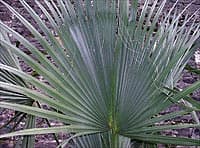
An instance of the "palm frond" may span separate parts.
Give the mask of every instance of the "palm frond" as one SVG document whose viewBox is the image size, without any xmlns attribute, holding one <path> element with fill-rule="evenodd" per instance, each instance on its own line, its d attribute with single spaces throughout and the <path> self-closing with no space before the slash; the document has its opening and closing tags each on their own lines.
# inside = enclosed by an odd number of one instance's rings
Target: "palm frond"
<svg viewBox="0 0 200 148">
<path fill-rule="evenodd" d="M 200 35 L 200 25 L 194 22 L 189 29 L 185 28 L 188 21 L 195 16 L 196 12 L 191 17 L 187 17 L 181 27 L 178 25 L 180 17 L 190 5 L 189 5 L 178 15 L 175 9 L 176 3 L 166 15 L 162 17 L 166 0 L 163 1 L 157 9 L 158 0 L 156 0 L 150 8 L 147 8 L 151 0 L 146 0 L 141 12 L 138 11 L 137 4 L 137 0 L 132 0 L 131 5 L 129 0 L 101 0 L 94 1 L 88 0 L 77 0 L 72 2 L 65 0 L 58 0 L 56 4 L 53 0 L 45 1 L 48 10 L 36 0 L 37 5 L 38 5 L 51 24 L 52 30 L 46 25 L 39 16 L 28 4 L 25 0 L 20 0 L 21 3 L 38 25 L 45 35 L 45 37 L 40 34 L 35 27 L 31 24 L 21 15 L 4 1 L 0 0 L 24 25 L 40 43 L 53 60 L 53 63 L 33 45 L 21 35 L 1 22 L 0 23 L 0 28 L 9 33 L 34 54 L 35 60 L 4 39 L 0 40 L 2 46 L 9 49 L 11 53 L 20 57 L 40 75 L 49 82 L 46 84 L 10 65 L 0 64 L 0 69 L 25 80 L 29 85 L 33 85 L 41 91 L 35 91 L 30 88 L 4 81 L 6 74 L 2 75 L 0 85 L 0 91 L 8 90 L 11 97 L 15 91 L 36 101 L 40 101 L 59 111 L 60 112 L 56 112 L 20 104 L 16 104 L 1 102 L 0 107 L 4 107 L 27 113 L 36 116 L 45 118 L 58 120 L 70 126 L 77 126 L 77 130 L 71 131 L 66 127 L 66 132 L 71 132 L 75 134 L 75 137 L 81 133 L 94 134 L 75 138 L 79 145 L 89 146 L 98 143 L 103 144 L 102 133 L 106 133 L 103 137 L 107 134 L 109 147 L 119 147 L 120 144 L 129 146 L 130 139 L 135 142 L 140 141 L 147 143 L 158 143 L 184 145 L 199 145 L 199 140 L 186 138 L 170 137 L 162 135 L 162 131 L 169 129 L 173 129 L 191 127 L 200 127 L 196 124 L 187 125 L 187 124 L 172 126 L 173 125 L 160 126 L 155 123 L 183 115 L 195 111 L 199 111 L 199 107 L 195 105 L 191 107 L 187 106 L 181 111 L 161 116 L 157 116 L 162 111 L 174 103 L 178 103 L 182 99 L 188 98 L 188 95 L 196 89 L 200 87 L 200 82 L 197 82 L 181 92 L 177 92 L 171 91 L 178 80 L 183 69 L 186 63 L 198 46 L 198 39 Z M 32 129 L 8 134 L 5 136 L 28 135 L 53 132 L 54 133 L 61 132 L 61 127 L 41 129 Z M 6 77 L 9 81 L 13 81 L 13 77 Z M 80 132 L 78 126 L 85 128 Z M 42 131 L 37 133 L 34 131 Z"/>
<path fill-rule="evenodd" d="M 15 91 L 12 91 L 2 88 L 0 84 L 0 92 L 1 96 L 0 97 L 1 101 L 6 101 L 12 103 L 16 103 L 23 104 L 31 106 L 33 102 L 33 100 L 25 95 Z M 0 64 L 10 66 L 14 68 L 20 69 L 19 63 L 16 56 L 7 48 L 0 44 Z M 7 70 L 0 69 L 0 81 L 6 82 L 8 84 L 10 83 L 16 85 L 24 87 L 28 87 L 27 86 L 26 82 L 21 78 L 23 77 L 19 77 L 16 75 L 7 71 Z M 16 112 L 15 116 L 1 127 L 1 128 L 5 127 L 12 122 L 16 122 L 12 128 L 14 130 L 21 121 L 26 117 L 26 113 Z M 34 136 L 24 136 L 22 142 L 22 147 L 27 147 L 32 148 L 34 145 L 34 140 L 35 142 Z M 30 115 L 28 115 L 26 122 L 26 127 L 24 128 L 34 128 L 35 126 L 35 117 Z M 7 35 L 4 31 L 1 31 L 0 36 L 0 38 L 4 39 L 10 43 L 10 41 Z"/>
</svg>

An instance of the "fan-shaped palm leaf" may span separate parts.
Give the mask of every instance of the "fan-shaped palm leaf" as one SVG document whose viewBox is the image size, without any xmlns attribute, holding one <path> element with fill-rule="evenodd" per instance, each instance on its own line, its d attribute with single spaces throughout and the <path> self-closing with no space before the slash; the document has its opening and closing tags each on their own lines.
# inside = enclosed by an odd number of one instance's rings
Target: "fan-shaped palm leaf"
<svg viewBox="0 0 200 148">
<path fill-rule="evenodd" d="M 5 70 L 23 79 L 29 84 L 33 85 L 38 88 L 40 92 L 21 86 L 4 82 L 0 82 L 1 88 L 22 94 L 34 100 L 42 102 L 59 111 L 58 112 L 41 109 L 24 105 L 1 102 L 0 107 L 4 107 L 27 113 L 36 116 L 58 120 L 70 126 L 57 127 L 42 129 L 25 130 L 0 136 L 2 137 L 20 135 L 26 135 L 61 132 L 63 127 L 63 132 L 70 132 L 75 133 L 74 138 L 78 141 L 76 145 L 89 147 L 96 143 L 103 147 L 103 143 L 106 136 L 110 147 L 130 147 L 130 138 L 133 142 L 141 141 L 148 143 L 158 143 L 184 145 L 200 145 L 199 140 L 195 139 L 172 137 L 161 135 L 162 131 L 169 129 L 176 129 L 192 127 L 200 127 L 200 124 L 159 125 L 155 124 L 162 121 L 200 110 L 200 106 L 183 106 L 182 111 L 172 113 L 160 116 L 157 115 L 166 108 L 182 99 L 188 98 L 188 94 L 200 87 L 200 81 L 181 92 L 171 91 L 178 79 L 187 61 L 197 47 L 197 40 L 200 34 L 200 25 L 193 23 L 189 29 L 185 28 L 186 24 L 194 15 L 186 18 L 182 26 L 178 26 L 179 19 L 187 7 L 178 16 L 174 7 L 162 18 L 163 10 L 166 0 L 163 1 L 157 9 L 158 0 L 149 9 L 148 6 L 150 0 L 146 0 L 138 18 L 137 0 L 132 0 L 131 4 L 128 0 L 97 0 L 93 1 L 89 0 L 77 0 L 72 3 L 67 0 L 50 1 L 44 0 L 48 8 L 48 11 L 37 0 L 36 2 L 48 19 L 51 24 L 51 29 L 46 25 L 32 8 L 23 0 L 20 1 L 45 34 L 45 38 L 22 16 L 4 1 L 0 0 L 30 31 L 52 58 L 53 63 L 26 39 L 16 32 L 1 22 L 0 23 L 0 28 L 11 34 L 22 44 L 32 52 L 37 60 L 33 59 L 5 40 L 1 38 L 1 44 L 5 47 L 10 49 L 11 53 L 20 57 L 38 73 L 46 79 L 49 84 L 44 83 L 29 75 L 12 67 L 1 64 L 0 69 Z M 58 37 L 59 42 L 52 32 L 52 28 Z M 95 134 L 76 138 L 75 137 L 87 134 Z M 159 24 L 157 32 L 154 32 L 157 23 Z M 195 104 L 194 100 L 190 103 Z"/>
</svg>

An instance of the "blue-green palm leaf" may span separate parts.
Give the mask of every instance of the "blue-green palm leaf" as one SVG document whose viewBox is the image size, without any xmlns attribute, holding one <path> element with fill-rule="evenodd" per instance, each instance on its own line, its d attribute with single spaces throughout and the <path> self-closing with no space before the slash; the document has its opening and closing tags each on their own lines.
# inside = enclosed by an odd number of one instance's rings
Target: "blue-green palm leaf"
<svg viewBox="0 0 200 148">
<path fill-rule="evenodd" d="M 118 0 L 97 0 L 93 1 L 87 0 L 77 0 L 72 3 L 67 0 L 58 0 L 57 2 L 44 0 L 48 8 L 48 10 L 36 0 L 36 2 L 48 19 L 51 24 L 51 29 L 46 25 L 32 8 L 23 0 L 20 1 L 45 34 L 45 39 L 32 25 L 10 6 L 1 0 L 1 1 L 30 31 L 52 58 L 52 62 L 25 38 L 1 22 L 0 23 L 0 28 L 11 34 L 22 44 L 32 52 L 37 60 L 33 59 L 24 53 L 19 49 L 5 40 L 1 40 L 1 44 L 5 47 L 10 49 L 11 53 L 16 55 L 21 58 L 48 82 L 48 84 L 44 83 L 29 75 L 14 68 L 1 64 L 0 68 L 9 72 L 25 80 L 29 84 L 33 85 L 40 90 L 40 92 L 5 82 L 0 82 L 1 88 L 20 93 L 34 100 L 47 104 L 60 112 L 45 110 L 16 104 L 0 103 L 0 107 L 5 107 L 41 117 L 58 120 L 75 127 L 74 130 L 74 138 L 81 135 L 90 134 L 95 134 L 87 137 L 79 137 L 77 143 L 87 146 L 99 142 L 103 145 L 105 135 L 110 138 L 109 147 L 130 147 L 131 142 L 143 141 L 146 143 L 158 143 L 184 145 L 200 145 L 198 139 L 179 138 L 169 137 L 160 134 L 163 130 L 193 127 L 199 127 L 200 125 L 196 124 L 176 125 L 178 126 L 166 125 L 157 126 L 155 123 L 200 110 L 200 106 L 184 106 L 182 111 L 164 115 L 160 117 L 158 114 L 166 108 L 182 99 L 188 98 L 188 94 L 200 87 L 200 81 L 181 92 L 171 91 L 178 79 L 186 63 L 197 47 L 198 40 L 200 33 L 200 25 L 194 22 L 189 29 L 185 28 L 187 21 L 191 19 L 195 14 L 191 17 L 187 17 L 182 26 L 178 26 L 178 21 L 181 15 L 185 10 L 178 15 L 173 7 L 167 15 L 163 18 L 161 17 L 166 0 L 164 0 L 156 10 L 157 1 L 156 0 L 149 10 L 148 5 L 150 1 L 146 0 L 141 12 L 137 18 L 137 0 L 126 0 L 122 1 Z M 24 133 L 31 134 L 35 132 L 25 130 Z M 49 133 L 44 129 L 39 129 L 43 133 Z M 159 25 L 156 32 L 154 32 L 157 22 Z M 66 126 L 66 131 L 70 132 L 70 127 Z M 19 135 L 19 133 L 13 133 L 13 135 Z M 56 32 L 56 36 L 51 32 Z M 10 134 L 1 136 L 10 136 Z M 67 144 L 69 140 L 63 143 Z M 191 104 L 195 104 L 194 100 Z M 54 132 L 55 130 L 48 129 Z"/>
<path fill-rule="evenodd" d="M 12 103 L 16 103 L 23 104 L 27 105 L 32 106 L 34 100 L 18 92 L 12 91 L 4 88 L 0 88 L 0 97 L 1 101 L 6 101 Z M 20 67 L 16 56 L 13 54 L 12 53 L 9 48 L 5 48 L 1 43 L 0 45 L 0 64 L 2 64 L 16 68 L 20 70 Z M 23 79 L 16 75 L 5 70 L 1 69 L 0 70 L 0 81 L 24 87 L 27 87 L 27 85 L 25 81 Z M 13 131 L 17 126 L 26 116 L 26 113 L 18 112 L 16 112 L 15 116 L 1 127 L 2 128 L 6 127 L 8 125 L 12 122 L 16 122 L 12 128 Z M 28 147 L 30 148 L 34 146 L 34 136 L 24 136 L 23 140 L 22 141 L 22 147 Z M 29 116 L 26 118 L 26 127 L 24 128 L 34 128 L 35 126 L 35 117 L 31 115 L 27 115 Z M 0 36 L 1 38 L 7 40 L 5 41 L 11 42 L 10 41 L 6 33 L 2 30 L 2 31 L 0 34 Z"/>
</svg>

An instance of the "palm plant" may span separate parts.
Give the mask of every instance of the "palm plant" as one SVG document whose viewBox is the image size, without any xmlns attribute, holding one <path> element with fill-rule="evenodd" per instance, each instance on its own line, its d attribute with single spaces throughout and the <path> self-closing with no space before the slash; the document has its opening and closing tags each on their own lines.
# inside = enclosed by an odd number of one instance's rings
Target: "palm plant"
<svg viewBox="0 0 200 148">
<path fill-rule="evenodd" d="M 124 147 L 141 147 L 156 146 L 156 144 L 168 144 L 200 146 L 200 140 L 180 137 L 172 137 L 164 135 L 163 131 L 170 129 L 193 128 L 199 128 L 200 126 L 197 116 L 194 118 L 196 122 L 189 124 L 179 124 L 175 125 L 167 124 L 161 124 L 160 122 L 191 113 L 196 116 L 195 112 L 200 110 L 200 103 L 187 96 L 200 86 L 200 82 L 197 82 L 182 91 L 178 91 L 174 88 L 186 63 L 199 45 L 200 25 L 196 24 L 194 19 L 192 26 L 186 28 L 188 21 L 195 17 L 196 12 L 191 16 L 187 16 L 182 25 L 179 27 L 179 19 L 189 5 L 180 13 L 178 14 L 175 8 L 176 4 L 171 9 L 168 13 L 163 16 L 163 9 L 167 0 L 164 0 L 157 8 L 158 0 L 156 0 L 150 8 L 148 6 L 151 0 L 146 0 L 141 12 L 138 11 L 138 0 L 93 0 L 77 0 L 73 2 L 66 0 L 44 0 L 46 8 L 36 0 L 37 4 L 48 19 L 51 25 L 51 30 L 46 25 L 32 8 L 23 0 L 19 0 L 45 34 L 44 38 L 28 21 L 4 1 L 0 0 L 30 31 L 33 35 L 41 44 L 53 61 L 51 61 L 26 39 L 18 33 L 1 22 L 0 23 L 0 28 L 7 33 L 11 33 L 16 39 L 34 54 L 36 61 L 6 40 L 1 38 L 0 42 L 3 47 L 9 50 L 11 54 L 20 57 L 40 75 L 44 77 L 48 84 L 40 81 L 34 77 L 10 65 L 0 64 L 1 73 L 6 78 L 11 78 L 6 73 L 14 75 L 13 79 L 18 78 L 23 79 L 26 85 L 17 85 L 1 79 L 0 85 L 1 97 L 9 98 L 9 92 L 20 94 L 33 100 L 50 106 L 54 110 L 46 110 L 33 106 L 17 103 L 11 103 L 3 101 L 0 102 L 0 107 L 11 109 L 31 115 L 48 119 L 53 119 L 62 122 L 63 126 L 56 127 L 27 129 L 6 134 L 0 136 L 0 138 L 12 136 L 18 136 L 53 133 L 72 133 L 73 136 L 65 141 L 59 146 L 64 147 L 71 139 L 76 147 L 107 147 L 111 148 Z M 158 114 L 162 111 L 168 108 L 171 104 L 178 104 L 182 110 L 163 115 Z M 189 102 L 189 105 L 185 105 L 180 102 L 181 100 Z M 31 86 L 35 86 L 38 90 L 31 89 Z M 4 54 L 0 56 L 7 58 Z"/>
</svg>

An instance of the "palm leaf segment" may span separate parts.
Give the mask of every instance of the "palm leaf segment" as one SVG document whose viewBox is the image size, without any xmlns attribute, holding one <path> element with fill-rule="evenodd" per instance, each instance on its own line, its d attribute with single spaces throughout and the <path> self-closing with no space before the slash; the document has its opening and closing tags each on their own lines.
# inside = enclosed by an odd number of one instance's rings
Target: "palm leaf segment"
<svg viewBox="0 0 200 148">
<path fill-rule="evenodd" d="M 32 106 L 34 100 L 26 96 L 22 93 L 20 93 L 3 88 L 0 88 L 0 97 L 1 101 L 6 101 L 12 103 L 17 103 Z M 25 128 L 34 128 L 35 126 L 35 117 L 31 115 L 28 115 L 27 117 L 26 113 L 18 112 L 16 112 L 15 116 L 2 126 L 1 125 L 0 129 L 4 128 L 10 124 L 10 123 L 14 122 L 16 123 L 12 126 L 11 131 L 15 129 L 21 121 L 25 118 L 27 118 Z M 7 48 L 0 44 L 0 63 L 6 65 L 16 68 L 20 70 L 20 67 L 16 56 L 12 54 L 12 52 Z M 16 75 L 3 69 L 0 69 L 0 81 L 24 87 L 27 87 L 27 85 L 25 81 L 23 79 Z M 22 141 L 22 147 L 27 147 L 32 148 L 34 144 L 34 137 L 32 136 L 25 136 Z M 6 33 L 2 30 L 1 30 L 0 34 L 0 38 L 10 42 L 10 41 Z"/>
<path fill-rule="evenodd" d="M 17 39 L 35 55 L 36 61 L 5 40 L 1 40 L 1 44 L 11 50 L 11 53 L 20 57 L 38 73 L 48 81 L 49 85 L 40 81 L 33 77 L 12 67 L 1 64 L 0 68 L 8 71 L 22 78 L 28 83 L 37 87 L 42 93 L 20 86 L 4 82 L 0 82 L 0 88 L 9 90 L 23 94 L 34 100 L 48 104 L 51 107 L 60 111 L 59 113 L 22 105 L 1 102 L 0 106 L 24 112 L 41 117 L 56 119 L 70 126 L 63 126 L 63 131 L 78 133 L 74 137 L 81 135 L 92 133 L 105 133 L 110 139 L 110 147 L 114 147 L 123 141 L 126 145 L 130 139 L 154 143 L 160 143 L 188 145 L 199 145 L 199 141 L 193 139 L 166 137 L 159 134 L 162 130 L 192 127 L 200 127 L 196 124 L 192 125 L 182 125 L 174 126 L 170 125 L 162 126 L 155 126 L 155 123 L 168 119 L 183 115 L 200 109 L 198 105 L 194 107 L 183 107 L 185 110 L 165 115 L 160 117 L 156 115 L 161 111 L 185 97 L 200 86 L 200 82 L 196 83 L 184 91 L 176 93 L 170 91 L 174 86 L 178 79 L 183 68 L 197 46 L 196 41 L 200 34 L 199 29 L 200 25 L 193 23 L 189 29 L 185 29 L 186 24 L 193 16 L 187 17 L 181 27 L 177 25 L 181 15 L 185 10 L 178 15 L 173 7 L 163 18 L 161 16 L 166 0 L 163 1 L 157 9 L 156 5 L 158 1 L 156 0 L 151 8 L 148 8 L 149 0 L 145 2 L 139 17 L 137 17 L 137 0 L 128 1 L 104 0 L 98 0 L 94 1 L 86 0 L 78 0 L 72 3 L 66 0 L 60 0 L 56 2 L 44 0 L 48 8 L 48 12 L 37 0 L 36 2 L 50 22 L 54 31 L 60 40 L 58 41 L 52 32 L 28 4 L 23 0 L 19 0 L 38 24 L 45 34 L 46 39 L 24 18 L 10 6 L 1 0 L 1 1 L 31 32 L 44 48 L 51 57 L 54 62 L 50 62 L 42 53 L 27 40 L 15 31 L 0 22 L 0 28 L 13 35 Z M 33 134 L 38 134 L 33 130 L 23 131 L 1 136 L 1 137 L 14 135 Z M 61 130 L 55 128 L 39 129 L 40 133 L 59 132 Z M 94 138 L 98 141 L 99 135 L 90 136 L 85 140 Z M 159 24 L 157 32 L 154 32 L 157 24 Z M 106 135 L 102 134 L 100 139 Z"/>
</svg>

